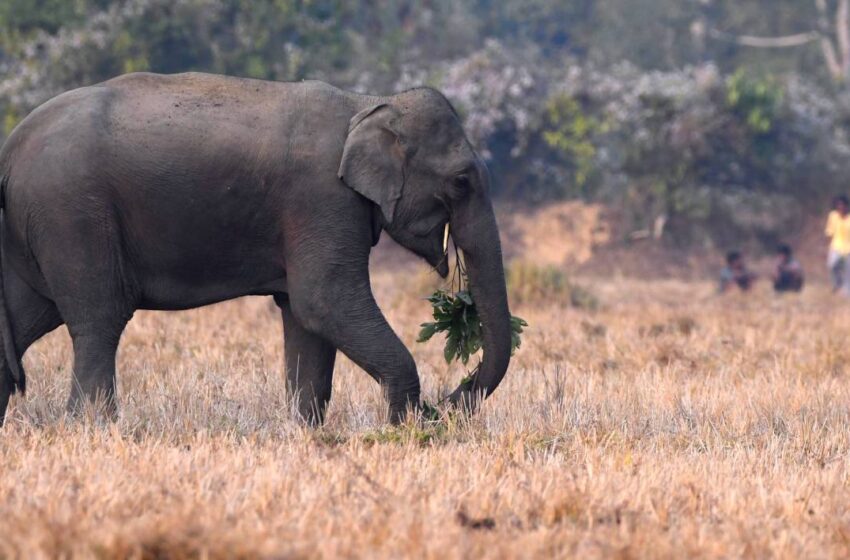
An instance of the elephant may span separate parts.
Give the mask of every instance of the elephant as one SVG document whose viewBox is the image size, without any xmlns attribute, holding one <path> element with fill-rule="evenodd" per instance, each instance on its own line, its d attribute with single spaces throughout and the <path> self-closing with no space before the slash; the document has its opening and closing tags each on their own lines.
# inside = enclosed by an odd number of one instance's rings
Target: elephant
<svg viewBox="0 0 850 560">
<path fill-rule="evenodd" d="M 0 418 L 4 417 L 11 394 L 26 389 L 21 357 L 33 342 L 64 323 L 73 345 L 73 374 L 68 409 L 72 412 L 93 402 L 116 414 L 116 353 L 121 334 L 136 310 L 184 310 L 248 295 L 272 296 L 283 317 L 286 386 L 298 396 L 298 412 L 308 424 L 322 424 L 330 397 L 336 352 L 340 350 L 381 385 L 390 423 L 399 423 L 420 404 L 420 382 L 413 356 L 390 327 L 372 295 L 368 263 L 370 252 L 383 232 L 447 277 L 449 269 L 444 248 L 445 227 L 464 256 L 468 280 L 482 323 L 483 358 L 477 374 L 449 395 L 448 401 L 460 406 L 485 399 L 502 381 L 511 357 L 510 321 L 499 232 L 492 202 L 488 169 L 469 141 L 456 111 L 438 90 L 422 87 L 385 97 L 348 92 L 319 81 L 275 82 L 199 73 L 172 74 L 133 73 L 61 94 L 38 107 L 13 130 L 0 151 L 0 331 L 3 357 L 0 374 Z"/>
</svg>

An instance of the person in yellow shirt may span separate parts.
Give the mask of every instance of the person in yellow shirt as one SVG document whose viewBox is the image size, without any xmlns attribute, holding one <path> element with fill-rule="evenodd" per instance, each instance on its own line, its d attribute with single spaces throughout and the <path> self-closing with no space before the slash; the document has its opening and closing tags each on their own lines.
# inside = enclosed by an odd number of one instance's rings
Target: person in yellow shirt
<svg viewBox="0 0 850 560">
<path fill-rule="evenodd" d="M 829 214 L 825 234 L 831 239 L 828 258 L 828 265 L 832 280 L 834 292 L 841 291 L 845 295 L 850 296 L 850 199 L 843 195 L 833 199 L 833 209 Z"/>
</svg>

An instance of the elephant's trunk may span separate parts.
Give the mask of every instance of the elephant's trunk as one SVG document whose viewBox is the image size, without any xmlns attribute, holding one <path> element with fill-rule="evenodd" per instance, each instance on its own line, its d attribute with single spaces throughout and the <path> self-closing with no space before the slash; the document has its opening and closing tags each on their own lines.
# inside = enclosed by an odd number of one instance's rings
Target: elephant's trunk
<svg viewBox="0 0 850 560">
<path fill-rule="evenodd" d="M 478 402 L 491 394 L 502 380 L 508 367 L 511 355 L 511 329 L 500 240 L 494 212 L 488 200 L 486 210 L 475 212 L 477 220 L 464 220 L 456 226 L 452 224 L 452 235 L 463 254 L 469 281 L 469 287 L 482 323 L 483 358 L 479 368 L 470 380 L 458 387 L 449 397 L 450 402 L 472 410 L 477 406 Z"/>
</svg>

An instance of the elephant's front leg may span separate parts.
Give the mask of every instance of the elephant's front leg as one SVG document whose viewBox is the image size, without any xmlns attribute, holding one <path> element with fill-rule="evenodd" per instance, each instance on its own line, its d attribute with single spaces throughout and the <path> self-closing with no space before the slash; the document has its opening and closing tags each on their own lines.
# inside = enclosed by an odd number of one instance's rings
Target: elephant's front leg
<svg viewBox="0 0 850 560">
<path fill-rule="evenodd" d="M 281 309 L 284 331 L 286 372 L 287 376 L 287 388 L 297 401 L 300 415 L 310 425 L 319 425 L 323 423 L 326 409 L 331 396 L 333 373 L 336 354 L 336 348 L 320 336 L 305 329 L 292 313 L 288 297 L 284 296 L 275 296 L 275 302 Z"/>
<path fill-rule="evenodd" d="M 390 422 L 399 423 L 404 419 L 408 408 L 419 406 L 420 384 L 415 363 L 410 353 L 389 325 L 374 299 L 367 271 L 338 273 L 320 282 L 291 282 L 290 287 L 290 300 L 294 317 L 310 331 L 318 334 L 347 356 L 380 383 L 389 405 Z"/>
</svg>

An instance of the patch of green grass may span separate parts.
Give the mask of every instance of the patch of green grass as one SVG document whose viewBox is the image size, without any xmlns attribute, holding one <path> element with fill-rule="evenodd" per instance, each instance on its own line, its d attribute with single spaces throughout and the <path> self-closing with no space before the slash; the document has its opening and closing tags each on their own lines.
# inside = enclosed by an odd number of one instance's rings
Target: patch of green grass
<svg viewBox="0 0 850 560">
<path fill-rule="evenodd" d="M 444 425 L 438 423 L 434 427 L 406 426 L 396 426 L 377 429 L 362 435 L 361 438 L 364 443 L 373 445 L 377 444 L 406 446 L 404 445 L 412 445 L 423 447 L 445 442 L 445 436 L 446 430 Z"/>
</svg>

